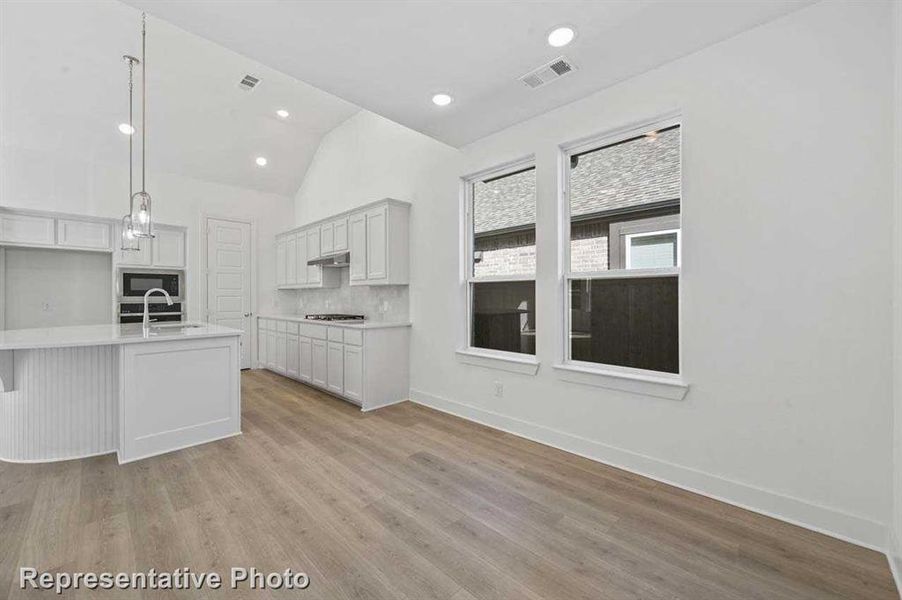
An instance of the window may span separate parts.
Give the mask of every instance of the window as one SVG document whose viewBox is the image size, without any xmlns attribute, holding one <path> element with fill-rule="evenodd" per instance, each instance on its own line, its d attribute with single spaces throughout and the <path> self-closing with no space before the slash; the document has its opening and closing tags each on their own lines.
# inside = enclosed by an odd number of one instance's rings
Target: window
<svg viewBox="0 0 902 600">
<path fill-rule="evenodd" d="M 535 271 L 536 249 L 535 226 L 536 191 L 534 166 L 520 165 L 465 179 L 468 241 L 466 255 L 466 265 L 469 290 L 469 345 L 474 348 L 535 355 Z"/>
<path fill-rule="evenodd" d="M 631 132 L 618 138 L 566 150 L 566 208 L 569 212 L 570 234 L 566 245 L 567 327 L 567 360 L 678 374 L 679 370 L 679 275 L 681 263 L 680 205 L 681 201 L 680 148 L 680 125 L 671 122 Z"/>
</svg>

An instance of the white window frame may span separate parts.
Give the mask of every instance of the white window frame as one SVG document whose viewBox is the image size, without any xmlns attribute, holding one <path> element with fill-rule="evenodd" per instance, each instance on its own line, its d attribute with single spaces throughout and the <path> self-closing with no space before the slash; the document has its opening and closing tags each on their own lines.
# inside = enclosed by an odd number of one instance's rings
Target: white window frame
<svg viewBox="0 0 902 600">
<path fill-rule="evenodd" d="M 538 370 L 539 364 L 536 355 L 480 348 L 472 346 L 473 332 L 473 286 L 477 283 L 532 281 L 536 283 L 536 273 L 529 275 L 491 276 L 474 276 L 473 254 L 475 246 L 473 214 L 473 185 L 478 181 L 510 175 L 523 170 L 536 168 L 535 155 L 529 155 L 497 166 L 466 175 L 460 178 L 461 194 L 461 281 L 465 325 L 462 329 L 457 354 L 460 361 L 469 364 L 524 374 L 535 375 Z"/>
<path fill-rule="evenodd" d="M 559 316 L 562 336 L 560 362 L 553 365 L 560 378 L 573 382 L 648 395 L 679 400 L 684 397 L 688 387 L 683 378 L 682 285 L 678 285 L 678 373 L 671 373 L 584 361 L 572 360 L 571 355 L 570 332 L 571 306 L 571 281 L 575 280 L 604 278 L 617 279 L 656 276 L 681 278 L 682 264 L 682 234 L 678 232 L 678 266 L 671 268 L 641 269 L 624 269 L 589 272 L 571 272 L 570 160 L 572 156 L 597 149 L 657 130 L 679 125 L 682 140 L 684 132 L 680 113 L 675 111 L 670 113 L 568 143 L 559 146 L 558 176 L 559 186 L 559 284 L 558 291 L 563 314 Z M 681 216 L 684 198 L 681 173 Z M 683 153 L 681 148 L 681 171 Z"/>
<path fill-rule="evenodd" d="M 625 257 L 624 263 L 626 269 L 632 269 L 631 264 L 631 243 L 633 239 L 639 238 L 656 236 L 670 234 L 676 234 L 676 266 L 678 269 L 681 265 L 681 229 L 668 229 L 662 230 L 629 234 L 625 235 L 625 243 L 624 247 Z"/>
</svg>

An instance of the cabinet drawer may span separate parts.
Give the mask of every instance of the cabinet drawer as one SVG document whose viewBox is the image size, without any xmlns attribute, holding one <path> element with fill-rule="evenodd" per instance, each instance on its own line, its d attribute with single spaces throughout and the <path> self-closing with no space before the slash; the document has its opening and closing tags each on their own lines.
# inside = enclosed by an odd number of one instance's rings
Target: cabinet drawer
<svg viewBox="0 0 902 600">
<path fill-rule="evenodd" d="M 306 323 L 300 323 L 300 334 L 311 338 L 323 340 L 327 339 L 327 332 L 325 326 L 317 325 Z"/>
<path fill-rule="evenodd" d="M 295 322 L 290 322 L 286 322 L 286 333 L 296 335 L 299 333 L 299 323 Z"/>
<path fill-rule="evenodd" d="M 328 338 L 330 341 L 343 342 L 344 338 L 344 332 L 342 328 L 332 327 L 328 327 Z"/>
<path fill-rule="evenodd" d="M 363 340 L 363 331 L 359 330 L 351 329 L 346 329 L 344 332 L 344 343 L 349 345 L 362 346 Z"/>
</svg>

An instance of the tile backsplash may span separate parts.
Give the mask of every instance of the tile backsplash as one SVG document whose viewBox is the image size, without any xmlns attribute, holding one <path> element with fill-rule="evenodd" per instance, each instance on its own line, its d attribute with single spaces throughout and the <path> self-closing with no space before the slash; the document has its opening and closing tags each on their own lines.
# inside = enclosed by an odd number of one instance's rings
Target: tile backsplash
<svg viewBox="0 0 902 600">
<path fill-rule="evenodd" d="M 374 286 L 349 286 L 349 269 L 341 269 L 341 284 L 339 288 L 281 291 L 280 294 L 296 296 L 296 300 L 292 308 L 299 315 L 315 313 L 334 313 L 363 314 L 371 321 L 409 321 L 409 298 L 408 285 Z"/>
</svg>

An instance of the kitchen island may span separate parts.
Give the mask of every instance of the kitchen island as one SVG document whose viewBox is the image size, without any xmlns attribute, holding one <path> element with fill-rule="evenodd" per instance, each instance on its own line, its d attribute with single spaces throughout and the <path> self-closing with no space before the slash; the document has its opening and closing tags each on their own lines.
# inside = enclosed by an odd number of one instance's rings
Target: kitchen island
<svg viewBox="0 0 902 600">
<path fill-rule="evenodd" d="M 120 464 L 240 433 L 240 407 L 239 330 L 203 323 L 192 324 L 168 323 L 142 328 L 141 324 L 58 327 L 0 331 L 0 460 L 19 462 L 39 462 L 69 459 L 116 452 Z"/>
</svg>

